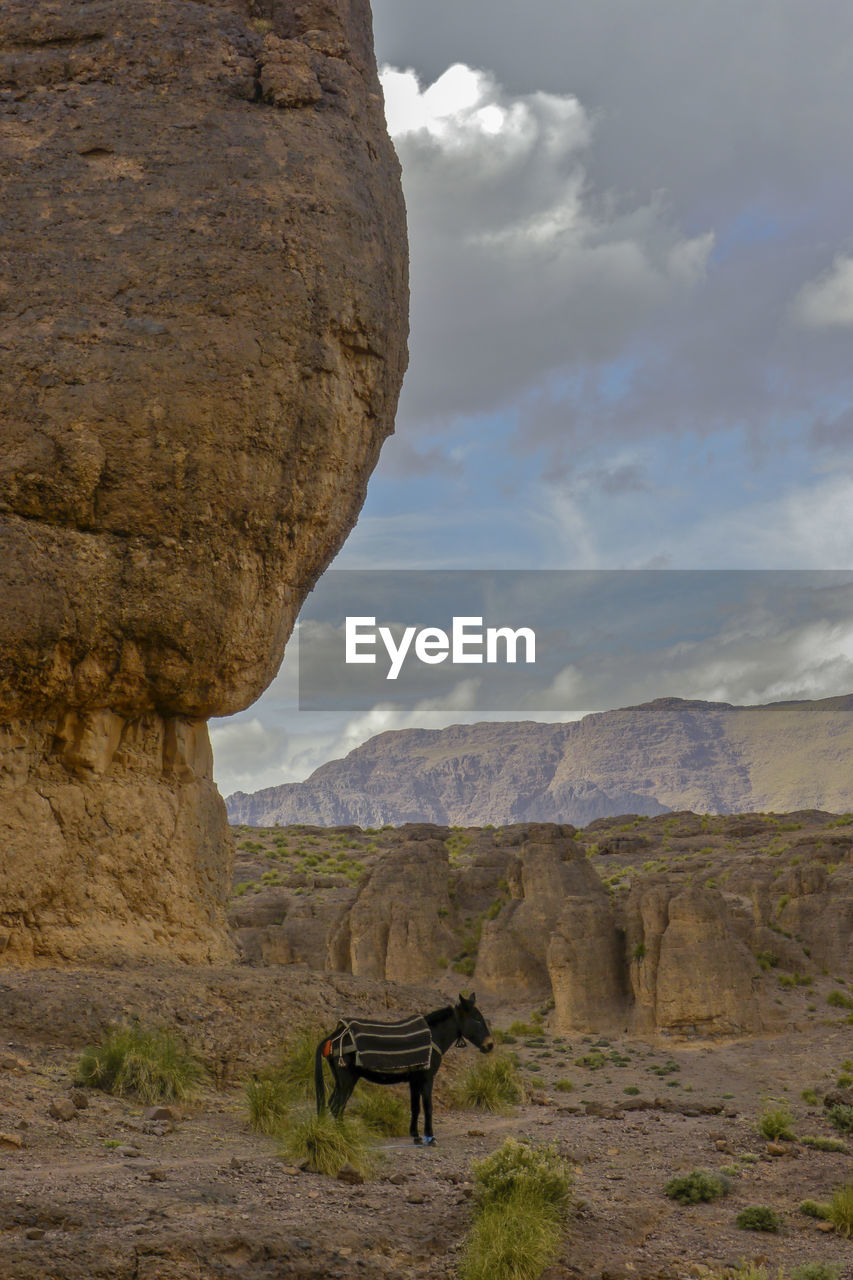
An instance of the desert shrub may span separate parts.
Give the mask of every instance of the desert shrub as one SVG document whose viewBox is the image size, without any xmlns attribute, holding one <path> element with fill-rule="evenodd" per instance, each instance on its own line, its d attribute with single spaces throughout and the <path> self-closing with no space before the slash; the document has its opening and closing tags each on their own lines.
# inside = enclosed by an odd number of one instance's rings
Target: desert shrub
<svg viewBox="0 0 853 1280">
<path fill-rule="evenodd" d="M 827 1221 L 831 1222 L 838 1233 L 850 1239 L 853 1234 L 853 1180 L 835 1190 L 828 1206 Z"/>
<path fill-rule="evenodd" d="M 826 1220 L 829 1211 L 828 1206 L 807 1198 L 799 1206 L 799 1211 L 806 1216 L 817 1219 Z"/>
<path fill-rule="evenodd" d="M 255 1074 L 243 1084 L 249 1116 L 249 1124 L 253 1131 L 273 1136 L 279 1134 L 293 1099 L 274 1071 L 268 1071 L 261 1074 Z"/>
<path fill-rule="evenodd" d="M 817 1106 L 820 1102 L 820 1097 L 816 1090 L 808 1088 L 801 1091 L 801 1099 L 811 1106 Z"/>
<path fill-rule="evenodd" d="M 830 1006 L 840 1008 L 853 1010 L 853 999 L 842 992 L 834 989 L 827 997 L 827 1002 Z"/>
<path fill-rule="evenodd" d="M 571 1180 L 567 1169 L 553 1146 L 537 1147 L 508 1138 L 502 1147 L 473 1165 L 475 1217 L 460 1267 L 460 1280 L 535 1280 L 555 1257 L 561 1232 L 561 1223 L 570 1203 Z"/>
<path fill-rule="evenodd" d="M 574 1065 L 592 1070 L 602 1069 L 606 1064 L 607 1060 L 602 1052 L 596 1049 L 575 1059 Z"/>
<path fill-rule="evenodd" d="M 520 1020 L 515 1020 L 507 1029 L 508 1033 L 516 1037 L 534 1036 L 541 1030 L 541 1026 L 537 1023 L 527 1023 Z"/>
<path fill-rule="evenodd" d="M 683 1205 L 714 1201 L 728 1193 L 728 1187 L 724 1180 L 718 1176 L 694 1169 L 690 1174 L 674 1177 L 667 1182 L 664 1188 L 665 1195 Z"/>
<path fill-rule="evenodd" d="M 385 1136 L 403 1136 L 409 1132 L 410 1118 L 410 1104 L 394 1088 L 378 1085 L 370 1086 L 362 1082 L 351 1109 L 369 1129 Z"/>
<path fill-rule="evenodd" d="M 774 1107 L 767 1107 L 760 1118 L 757 1125 L 758 1131 L 766 1138 L 771 1140 L 778 1139 L 793 1141 L 795 1136 L 791 1130 L 792 1118 L 789 1111 L 785 1105 L 781 1104 Z"/>
<path fill-rule="evenodd" d="M 520 1191 L 550 1206 L 557 1213 L 568 1209 L 571 1191 L 571 1178 L 568 1170 L 553 1145 L 538 1146 L 508 1138 L 501 1147 L 472 1165 L 475 1204 L 481 1208 L 490 1203 L 507 1200 Z"/>
<path fill-rule="evenodd" d="M 848 1133 L 853 1131 L 853 1106 L 841 1104 L 837 1104 L 828 1109 L 827 1116 L 830 1123 L 840 1132 Z"/>
<path fill-rule="evenodd" d="M 538 1200 L 529 1205 L 523 1193 L 517 1193 L 510 1202 L 489 1204 L 476 1215 L 466 1243 L 459 1270 L 460 1280 L 536 1280 L 553 1260 L 557 1252 L 561 1232 L 560 1225 L 553 1215 L 543 1212 Z"/>
<path fill-rule="evenodd" d="M 451 1098 L 456 1106 L 474 1108 L 487 1111 L 504 1112 L 524 1101 L 524 1088 L 516 1066 L 507 1055 L 497 1054 L 482 1059 L 469 1068 L 453 1088 Z"/>
<path fill-rule="evenodd" d="M 202 1065 L 174 1036 L 164 1030 L 147 1028 L 135 1024 L 110 1027 L 99 1045 L 87 1047 L 81 1055 L 75 1077 L 76 1084 L 99 1089 L 118 1096 L 134 1095 L 144 1102 L 185 1101 L 195 1094 L 205 1074 Z"/>
<path fill-rule="evenodd" d="M 847 1150 L 846 1144 L 843 1140 L 828 1137 L 818 1136 L 805 1136 L 799 1139 L 801 1144 L 825 1152 L 843 1152 Z"/>
<path fill-rule="evenodd" d="M 304 1111 L 291 1116 L 281 1130 L 282 1153 L 289 1161 L 307 1161 L 308 1170 L 335 1177 L 344 1164 L 350 1164 L 364 1174 L 370 1173 L 374 1164 L 367 1131 L 359 1121 L 345 1117 L 335 1120 L 328 1111 L 320 1115 Z"/>
<path fill-rule="evenodd" d="M 821 1263 L 806 1263 L 795 1267 L 791 1272 L 790 1280 L 839 1280 L 841 1269 L 833 1264 Z"/>
<path fill-rule="evenodd" d="M 566 1078 L 561 1078 L 555 1082 L 554 1087 L 557 1091 L 566 1093 L 574 1090 L 575 1086 L 573 1082 Z"/>
<path fill-rule="evenodd" d="M 764 1232 L 777 1232 L 781 1224 L 778 1216 L 769 1206 L 751 1206 L 744 1209 L 737 1215 L 736 1224 L 740 1229 Z"/>
</svg>

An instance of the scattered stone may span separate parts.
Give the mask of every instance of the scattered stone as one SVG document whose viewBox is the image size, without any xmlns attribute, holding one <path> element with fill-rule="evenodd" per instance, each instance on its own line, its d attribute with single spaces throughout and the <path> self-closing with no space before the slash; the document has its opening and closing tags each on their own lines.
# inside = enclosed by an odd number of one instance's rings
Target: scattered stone
<svg viewBox="0 0 853 1280">
<path fill-rule="evenodd" d="M 89 1106 L 89 1098 L 85 1091 L 78 1088 L 71 1088 L 69 1096 L 71 1101 L 75 1108 L 79 1110 L 87 1109 Z"/>
<path fill-rule="evenodd" d="M 470 1129 L 466 1132 L 468 1137 L 485 1137 L 485 1131 L 481 1129 L 478 1129 Z"/>
<path fill-rule="evenodd" d="M 173 1123 L 179 1123 L 183 1117 L 182 1111 L 177 1107 L 169 1105 L 155 1105 L 147 1108 L 144 1113 L 144 1119 L 147 1121 L 169 1121 Z"/>
<path fill-rule="evenodd" d="M 36 1227 L 30 1227 L 25 1232 L 26 1238 L 32 1240 L 42 1240 L 45 1236 L 46 1233 L 44 1229 Z"/>
<path fill-rule="evenodd" d="M 22 1060 L 14 1055 L 7 1053 L 0 1053 L 0 1069 L 12 1071 L 25 1071 L 28 1065 Z"/>
<path fill-rule="evenodd" d="M 359 1185 L 364 1183 L 365 1179 L 362 1172 L 349 1163 L 345 1163 L 339 1170 L 337 1174 L 337 1179 L 350 1185 Z"/>
<path fill-rule="evenodd" d="M 300 1170 L 298 1167 L 290 1165 L 284 1165 L 280 1167 L 280 1172 L 292 1176 L 299 1176 Z M 231 1162 L 231 1168 L 242 1168 L 243 1162 L 237 1160 L 234 1157 Z"/>
<path fill-rule="evenodd" d="M 408 1181 L 407 1175 L 403 1173 L 398 1172 L 391 1175 L 387 1180 L 390 1183 L 398 1186 L 403 1184 Z"/>
<path fill-rule="evenodd" d="M 149 1168 L 145 1171 L 149 1179 L 153 1182 L 161 1182 L 165 1181 L 167 1176 L 164 1168 L 158 1166 Z"/>
<path fill-rule="evenodd" d="M 64 1122 L 71 1120 L 76 1114 L 76 1108 L 73 1102 L 68 1098 L 61 1098 L 52 1100 L 48 1107 L 48 1114 L 54 1119 Z"/>
<path fill-rule="evenodd" d="M 715 1143 L 716 1150 L 722 1153 L 728 1154 L 732 1154 L 732 1148 L 730 1143 L 724 1140 L 717 1140 Z"/>
<path fill-rule="evenodd" d="M 415 1191 L 410 1191 L 405 1198 L 407 1203 L 412 1204 L 422 1204 L 426 1202 L 427 1197 L 423 1192 Z"/>
<path fill-rule="evenodd" d="M 767 1154 L 774 1157 L 782 1157 L 790 1155 L 790 1151 L 787 1145 L 779 1142 L 768 1142 L 766 1145 Z"/>
<path fill-rule="evenodd" d="M 141 1155 L 141 1151 L 136 1147 L 132 1145 L 123 1145 L 114 1149 L 117 1155 L 127 1158 L 136 1158 Z"/>
<path fill-rule="evenodd" d="M 19 1135 L 2 1132 L 0 1132 L 0 1148 L 22 1149 L 24 1146 L 24 1140 Z"/>
</svg>

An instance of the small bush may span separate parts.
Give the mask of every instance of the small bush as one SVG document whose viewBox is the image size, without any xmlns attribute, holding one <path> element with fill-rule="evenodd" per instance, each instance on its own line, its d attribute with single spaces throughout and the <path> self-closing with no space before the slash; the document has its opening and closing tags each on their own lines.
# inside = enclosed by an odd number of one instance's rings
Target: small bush
<svg viewBox="0 0 853 1280">
<path fill-rule="evenodd" d="M 683 1205 L 714 1201 L 727 1194 L 728 1188 L 724 1180 L 718 1176 L 699 1170 L 694 1170 L 689 1174 L 675 1177 L 669 1180 L 664 1188 L 664 1193 L 670 1198 Z"/>
<path fill-rule="evenodd" d="M 195 1094 L 204 1076 L 204 1069 L 195 1057 L 170 1033 L 137 1025 L 109 1027 L 100 1045 L 87 1047 L 80 1056 L 74 1083 L 119 1096 L 134 1095 L 149 1104 L 161 1101 L 186 1101 Z"/>
<path fill-rule="evenodd" d="M 452 1092 L 452 1099 L 456 1106 L 470 1107 L 493 1112 L 506 1112 L 513 1106 L 524 1101 L 524 1088 L 516 1067 L 508 1056 L 497 1054 L 474 1064 L 459 1081 Z"/>
<path fill-rule="evenodd" d="M 574 1065 L 592 1070 L 597 1070 L 602 1068 L 606 1065 L 607 1061 L 604 1054 L 599 1050 L 594 1050 L 575 1059 Z"/>
<path fill-rule="evenodd" d="M 807 1263 L 795 1267 L 791 1273 L 791 1280 L 840 1280 L 840 1268 L 832 1264 L 822 1263 Z"/>
<path fill-rule="evenodd" d="M 283 1156 L 291 1161 L 307 1161 L 307 1167 L 313 1172 L 335 1176 L 347 1162 L 364 1174 L 371 1172 L 374 1163 L 370 1151 L 367 1132 L 359 1121 L 345 1117 L 335 1120 L 328 1111 L 318 1115 L 308 1112 L 292 1117 L 281 1130 Z"/>
<path fill-rule="evenodd" d="M 736 1224 L 739 1229 L 773 1233 L 778 1231 L 781 1224 L 779 1217 L 773 1210 L 766 1206 L 752 1206 L 744 1209 L 737 1215 Z"/>
<path fill-rule="evenodd" d="M 315 1052 L 322 1033 L 319 1029 L 311 1027 L 299 1032 L 288 1040 L 278 1060 L 272 1069 L 280 1083 L 283 1092 L 292 1102 L 303 1101 L 313 1101 L 315 1095 L 314 1080 Z"/>
<path fill-rule="evenodd" d="M 853 999 L 840 991 L 834 990 L 827 996 L 827 1003 L 833 1007 L 853 1010 Z"/>
<path fill-rule="evenodd" d="M 351 1109 L 369 1129 L 387 1137 L 402 1136 L 409 1132 L 410 1118 L 410 1104 L 394 1088 L 379 1085 L 371 1086 L 362 1082 Z"/>
<path fill-rule="evenodd" d="M 828 1110 L 827 1115 L 828 1120 L 839 1132 L 848 1133 L 853 1133 L 853 1106 L 841 1104 L 836 1104 Z"/>
<path fill-rule="evenodd" d="M 484 1159 L 473 1163 L 475 1220 L 466 1247 L 460 1272 L 461 1280 L 535 1280 L 554 1258 L 561 1233 L 561 1221 L 569 1206 L 572 1180 L 554 1146 L 536 1147 L 509 1138 L 503 1146 Z"/>
<path fill-rule="evenodd" d="M 800 1203 L 799 1207 L 799 1211 L 806 1216 L 817 1219 L 826 1220 L 828 1216 L 829 1210 L 827 1205 L 808 1199 Z"/>
<path fill-rule="evenodd" d="M 538 1199 L 560 1213 L 568 1209 L 571 1191 L 571 1175 L 553 1145 L 537 1146 L 508 1137 L 503 1145 L 488 1156 L 473 1163 L 474 1201 L 478 1208 L 499 1201 L 506 1202 L 517 1192 L 523 1190 L 532 1199 Z"/>
<path fill-rule="evenodd" d="M 828 1207 L 827 1220 L 832 1223 L 838 1233 L 849 1239 L 853 1234 L 853 1180 L 845 1185 L 835 1190 Z"/>
<path fill-rule="evenodd" d="M 554 1087 L 557 1091 L 566 1093 L 574 1091 L 575 1085 L 571 1080 L 564 1078 L 556 1081 Z"/>
<path fill-rule="evenodd" d="M 820 1097 L 816 1090 L 808 1088 L 801 1091 L 801 1097 L 804 1102 L 811 1106 L 817 1106 L 820 1102 Z"/>
<path fill-rule="evenodd" d="M 781 1105 L 766 1109 L 759 1120 L 757 1126 L 760 1133 L 769 1140 L 781 1139 L 789 1141 L 795 1140 L 791 1130 L 792 1118 L 786 1106 Z"/>
</svg>

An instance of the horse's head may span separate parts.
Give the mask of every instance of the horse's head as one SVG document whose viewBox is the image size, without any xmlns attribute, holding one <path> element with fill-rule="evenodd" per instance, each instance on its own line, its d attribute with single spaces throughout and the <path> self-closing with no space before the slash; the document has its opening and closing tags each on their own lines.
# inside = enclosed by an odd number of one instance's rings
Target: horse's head
<svg viewBox="0 0 853 1280">
<path fill-rule="evenodd" d="M 495 1046 L 495 1042 L 481 1013 L 476 1006 L 474 993 L 469 997 L 460 994 L 459 1003 L 454 1007 L 461 1035 L 477 1047 L 483 1053 L 491 1052 Z"/>
</svg>

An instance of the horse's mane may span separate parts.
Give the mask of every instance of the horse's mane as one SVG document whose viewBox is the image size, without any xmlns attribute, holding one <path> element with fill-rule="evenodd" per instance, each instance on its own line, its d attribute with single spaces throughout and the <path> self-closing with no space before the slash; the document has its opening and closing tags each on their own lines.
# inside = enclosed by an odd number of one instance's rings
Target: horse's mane
<svg viewBox="0 0 853 1280">
<path fill-rule="evenodd" d="M 437 1023 L 445 1020 L 453 1016 L 453 1006 L 448 1005 L 440 1009 L 431 1012 L 424 1015 L 426 1021 L 428 1025 L 433 1026 Z"/>
</svg>

